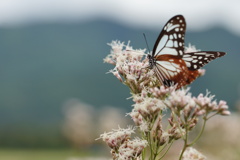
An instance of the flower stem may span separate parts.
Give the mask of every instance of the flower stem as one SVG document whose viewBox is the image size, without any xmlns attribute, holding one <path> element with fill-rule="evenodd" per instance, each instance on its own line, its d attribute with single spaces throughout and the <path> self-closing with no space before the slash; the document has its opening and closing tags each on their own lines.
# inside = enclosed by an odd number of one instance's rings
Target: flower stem
<svg viewBox="0 0 240 160">
<path fill-rule="evenodd" d="M 182 151 L 180 155 L 179 160 L 181 160 L 183 155 L 183 154 L 188 146 L 189 146 L 188 143 L 188 127 L 189 126 L 185 125 L 185 130 L 186 134 L 185 132 L 184 145 Z"/>
<path fill-rule="evenodd" d="M 204 119 L 203 125 L 199 134 L 198 135 L 188 146 L 192 146 L 195 142 L 196 144 L 196 140 L 197 142 L 201 136 L 202 135 L 206 125 L 207 119 L 206 117 L 202 118 Z"/>
<path fill-rule="evenodd" d="M 166 155 L 172 145 L 174 141 L 172 141 L 165 152 L 159 159 L 160 160 Z"/>
<path fill-rule="evenodd" d="M 218 112 L 215 113 L 208 117 L 206 117 L 206 121 L 207 120 L 218 114 Z"/>
<path fill-rule="evenodd" d="M 162 147 L 158 152 L 159 155 L 166 147 L 168 145 L 166 144 L 163 146 Z"/>
</svg>

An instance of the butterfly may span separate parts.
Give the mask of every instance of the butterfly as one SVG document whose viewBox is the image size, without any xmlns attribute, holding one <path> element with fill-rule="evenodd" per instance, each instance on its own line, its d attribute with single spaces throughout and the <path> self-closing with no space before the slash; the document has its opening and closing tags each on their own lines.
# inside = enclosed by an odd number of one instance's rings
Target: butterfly
<svg viewBox="0 0 240 160">
<path fill-rule="evenodd" d="M 147 55 L 149 62 L 149 69 L 153 69 L 154 72 L 161 85 L 168 87 L 173 86 L 171 85 L 176 85 L 178 89 L 193 82 L 196 78 L 200 76 L 199 69 L 211 61 L 226 54 L 225 52 L 209 51 L 201 51 L 186 53 L 184 51 L 184 40 L 185 36 L 186 26 L 185 18 L 181 15 L 176 15 L 169 20 L 165 25 L 159 35 L 154 45 L 152 53 Z"/>
</svg>

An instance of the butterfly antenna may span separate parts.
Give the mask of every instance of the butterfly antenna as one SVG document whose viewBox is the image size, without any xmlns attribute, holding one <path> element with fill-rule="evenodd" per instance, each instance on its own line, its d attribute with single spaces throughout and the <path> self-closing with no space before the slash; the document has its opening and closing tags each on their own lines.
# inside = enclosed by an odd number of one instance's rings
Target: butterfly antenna
<svg viewBox="0 0 240 160">
<path fill-rule="evenodd" d="M 150 53 L 149 45 L 148 44 L 145 33 L 143 33 L 143 34 L 145 41 L 145 42 L 147 46 L 148 52 Z"/>
</svg>

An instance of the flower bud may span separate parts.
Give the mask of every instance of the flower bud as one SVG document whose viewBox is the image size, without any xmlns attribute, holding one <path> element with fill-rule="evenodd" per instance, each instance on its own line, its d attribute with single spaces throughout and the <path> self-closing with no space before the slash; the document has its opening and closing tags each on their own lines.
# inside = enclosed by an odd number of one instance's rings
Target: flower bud
<svg viewBox="0 0 240 160">
<path fill-rule="evenodd" d="M 231 112 L 227 110 L 222 111 L 220 114 L 226 116 L 231 115 Z"/>
</svg>

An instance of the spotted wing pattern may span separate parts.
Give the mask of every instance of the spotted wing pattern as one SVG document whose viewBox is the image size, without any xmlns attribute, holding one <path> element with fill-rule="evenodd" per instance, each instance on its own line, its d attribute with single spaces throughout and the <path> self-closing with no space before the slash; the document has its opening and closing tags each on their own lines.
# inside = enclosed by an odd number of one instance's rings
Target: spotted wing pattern
<svg viewBox="0 0 240 160">
<path fill-rule="evenodd" d="M 196 70 L 201 68 L 202 67 L 206 64 L 215 59 L 225 55 L 227 53 L 223 52 L 207 51 L 203 51 L 199 52 L 195 52 L 187 53 L 184 54 L 182 59 L 184 60 L 188 68 L 188 69 L 192 70 Z"/>
<path fill-rule="evenodd" d="M 165 54 L 169 54 L 177 56 L 182 57 L 184 52 L 184 39 L 186 27 L 186 23 L 184 17 L 181 15 L 177 15 L 170 19 L 165 25 L 158 37 L 156 41 L 153 49 L 152 56 L 162 55 Z"/>
</svg>

